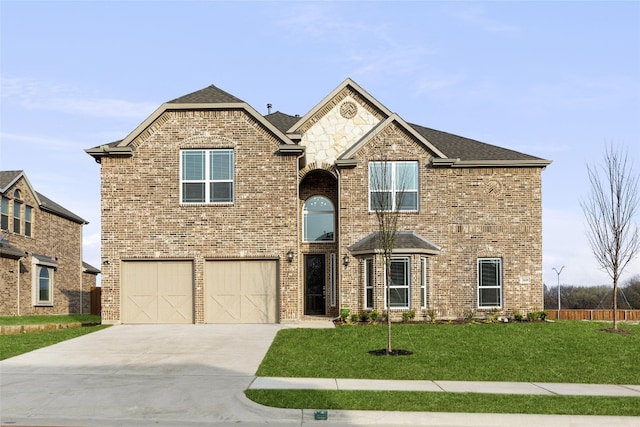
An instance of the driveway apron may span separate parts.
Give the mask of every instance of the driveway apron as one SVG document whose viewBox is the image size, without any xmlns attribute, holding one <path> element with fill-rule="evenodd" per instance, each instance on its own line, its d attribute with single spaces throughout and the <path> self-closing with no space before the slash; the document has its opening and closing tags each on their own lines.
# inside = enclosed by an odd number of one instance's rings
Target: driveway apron
<svg viewBox="0 0 640 427">
<path fill-rule="evenodd" d="M 260 363 L 281 325 L 119 325 L 0 362 L 0 420 L 2 424 L 44 425 L 48 424 L 67 425 L 175 425 L 248 422 L 262 423 L 268 417 L 270 409 L 253 403 L 244 397 L 243 391 L 248 388 Z M 283 422 L 300 420 L 300 411 L 277 410 L 275 416 Z"/>
</svg>

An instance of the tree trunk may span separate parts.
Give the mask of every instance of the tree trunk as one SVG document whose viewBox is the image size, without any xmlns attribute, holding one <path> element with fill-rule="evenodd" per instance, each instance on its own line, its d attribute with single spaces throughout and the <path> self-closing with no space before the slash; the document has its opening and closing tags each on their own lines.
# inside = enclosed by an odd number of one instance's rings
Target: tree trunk
<svg viewBox="0 0 640 427">
<path fill-rule="evenodd" d="M 385 273 L 387 278 L 386 282 L 387 300 L 387 345 L 386 351 L 387 355 L 390 355 L 392 350 L 391 341 L 391 330 L 390 297 L 391 272 L 391 265 L 390 258 L 385 261 Z"/>
</svg>

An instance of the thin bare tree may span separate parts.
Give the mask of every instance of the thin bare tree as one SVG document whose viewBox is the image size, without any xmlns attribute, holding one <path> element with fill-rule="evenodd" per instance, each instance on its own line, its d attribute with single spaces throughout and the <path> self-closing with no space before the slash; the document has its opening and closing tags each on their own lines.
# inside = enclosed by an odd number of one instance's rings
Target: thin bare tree
<svg viewBox="0 0 640 427">
<path fill-rule="evenodd" d="M 395 162 L 389 161 L 383 156 L 381 161 L 373 161 L 369 163 L 370 209 L 375 212 L 378 224 L 378 248 L 383 258 L 386 300 L 387 339 L 386 354 L 392 354 L 391 335 L 391 286 L 393 281 L 392 274 L 392 257 L 395 246 L 398 229 L 398 218 L 404 202 L 408 171 L 402 162 Z"/>
<path fill-rule="evenodd" d="M 639 177 L 635 172 L 633 162 L 629 160 L 628 151 L 608 144 L 605 149 L 602 165 L 598 166 L 587 166 L 588 175 L 591 187 L 587 199 L 581 200 L 580 204 L 585 216 L 587 225 L 587 234 L 592 251 L 598 263 L 609 275 L 613 282 L 613 329 L 617 330 L 617 304 L 618 282 L 624 269 L 640 250 L 640 232 L 634 220 L 640 208 Z"/>
</svg>

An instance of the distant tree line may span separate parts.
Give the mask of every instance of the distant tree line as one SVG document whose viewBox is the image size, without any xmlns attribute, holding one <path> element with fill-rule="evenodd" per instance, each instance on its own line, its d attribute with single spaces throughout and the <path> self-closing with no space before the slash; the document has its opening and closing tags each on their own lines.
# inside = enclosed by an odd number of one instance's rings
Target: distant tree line
<svg viewBox="0 0 640 427">
<path fill-rule="evenodd" d="M 562 309 L 611 309 L 612 305 L 612 286 L 608 285 L 594 286 L 580 286 L 560 285 L 560 297 Z M 618 287 L 617 303 L 618 309 L 640 309 L 640 274 L 631 278 L 621 286 Z M 544 309 L 558 309 L 557 285 L 550 287 L 545 285 L 544 290 Z"/>
</svg>

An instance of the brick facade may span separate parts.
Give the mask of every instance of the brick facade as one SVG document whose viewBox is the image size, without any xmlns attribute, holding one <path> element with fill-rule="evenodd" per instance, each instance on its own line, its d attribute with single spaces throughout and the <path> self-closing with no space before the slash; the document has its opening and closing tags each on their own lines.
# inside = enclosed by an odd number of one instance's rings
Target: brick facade
<svg viewBox="0 0 640 427">
<path fill-rule="evenodd" d="M 415 129 L 385 109 L 349 80 L 303 118 L 291 116 L 289 124 L 273 123 L 240 101 L 217 106 L 218 98 L 235 99 L 214 87 L 211 103 L 185 105 L 166 103 L 124 141 L 86 150 L 101 162 L 103 288 L 102 299 L 103 321 L 116 324 L 122 321 L 120 263 L 129 260 L 189 260 L 193 266 L 193 322 L 205 322 L 205 263 L 209 260 L 269 259 L 278 261 L 277 309 L 279 322 L 295 322 L 305 317 L 305 254 L 325 254 L 326 316 L 337 316 L 341 307 L 349 307 L 356 312 L 364 310 L 364 263 L 366 258 L 374 258 L 374 307 L 384 312 L 382 268 L 380 254 L 352 254 L 348 248 L 378 229 L 375 213 L 368 210 L 368 161 L 418 161 L 419 211 L 399 214 L 398 230 L 415 233 L 441 249 L 435 253 L 399 249 L 394 255 L 408 257 L 410 268 L 410 307 L 423 319 L 431 309 L 441 318 L 459 318 L 468 310 L 485 312 L 478 308 L 478 258 L 498 258 L 502 264 L 501 312 L 505 314 L 542 310 L 542 278 L 541 171 L 550 162 L 506 150 L 498 151 L 474 140 L 461 140 L 461 146 L 439 145 L 426 128 Z M 180 201 L 180 149 L 232 148 L 235 156 L 234 198 L 231 204 L 185 204 Z M 328 198 L 335 206 L 335 242 L 302 242 L 303 202 L 317 194 Z M 467 146 L 487 150 L 495 158 L 463 159 L 445 156 L 445 150 L 461 150 Z M 421 261 L 426 262 L 426 308 L 420 308 Z M 394 317 L 400 317 L 402 310 L 394 310 Z M 303 150 L 314 154 L 307 159 Z"/>
</svg>

